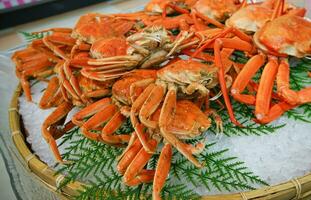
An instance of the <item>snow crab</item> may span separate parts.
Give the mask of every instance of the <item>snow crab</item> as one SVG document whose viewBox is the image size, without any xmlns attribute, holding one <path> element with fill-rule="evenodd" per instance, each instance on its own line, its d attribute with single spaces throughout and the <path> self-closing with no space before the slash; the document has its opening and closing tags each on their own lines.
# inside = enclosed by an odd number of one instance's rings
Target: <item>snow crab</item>
<svg viewBox="0 0 311 200">
<path fill-rule="evenodd" d="M 274 18 L 276 18 L 276 15 L 281 12 L 281 11 L 279 6 L 282 2 L 278 0 L 267 0 L 261 3 L 251 4 L 247 5 L 246 3 L 238 10 L 234 13 L 232 15 L 229 19 L 227 19 L 225 23 L 227 27 L 233 27 L 247 33 L 253 33 L 257 32 L 257 30 L 264 26 L 268 21 Z M 282 12 L 285 13 L 291 12 L 297 9 L 296 7 L 290 4 L 284 4 L 284 9 Z"/>
<path fill-rule="evenodd" d="M 198 0 L 194 5 L 192 8 L 195 11 L 201 16 L 203 16 L 212 20 L 215 20 L 219 22 L 223 22 L 240 8 L 241 4 L 239 0 Z"/>
<path fill-rule="evenodd" d="M 42 38 L 42 41 L 46 47 L 50 49 L 54 54 L 55 55 L 64 60 L 68 60 L 71 50 L 75 44 L 76 40 L 75 39 L 71 37 L 72 29 L 70 28 L 50 28 L 52 29 L 48 29 L 37 32 L 33 32 L 33 34 L 40 33 L 48 32 L 51 33 Z"/>
<path fill-rule="evenodd" d="M 246 104 L 255 105 L 255 114 L 258 122 L 267 123 L 277 118 L 287 110 L 301 104 L 310 102 L 310 87 L 299 91 L 294 91 L 289 88 L 289 67 L 285 57 L 288 55 L 299 57 L 310 55 L 310 22 L 300 17 L 305 14 L 303 9 L 296 9 L 286 14 L 281 16 L 284 1 L 279 0 L 272 16 L 276 17 L 270 21 L 265 23 L 254 35 L 254 46 L 250 37 L 245 37 L 239 30 L 232 28 L 225 29 L 225 32 L 233 32 L 242 40 L 238 41 L 234 38 L 217 38 L 214 43 L 215 59 L 216 64 L 222 72 L 222 62 L 221 64 L 219 53 L 222 48 L 231 48 L 236 49 L 254 54 L 254 47 L 259 48 L 259 53 L 251 58 L 246 64 L 238 75 L 233 84 L 231 90 L 232 96 L 237 100 Z M 268 54 L 268 62 L 263 71 L 256 96 L 242 94 L 252 77 L 266 61 L 266 54 Z M 279 102 L 271 106 L 271 96 L 275 78 L 277 81 L 277 91 L 280 97 Z M 235 121 L 229 99 L 227 98 L 226 105 L 231 114 L 231 119 Z M 222 89 L 224 96 L 227 96 L 225 87 Z M 298 33 L 293 32 L 298 29 L 305 30 Z M 278 61 L 280 59 L 280 65 Z"/>
<path fill-rule="evenodd" d="M 293 13 L 291 13 L 277 18 L 265 24 L 263 28 L 256 32 L 254 36 L 254 43 L 264 52 L 266 52 L 271 55 L 279 55 L 280 64 L 277 59 L 270 57 L 268 62 L 265 67 L 259 85 L 259 89 L 256 96 L 256 108 L 255 112 L 258 120 L 263 123 L 269 122 L 280 116 L 284 112 L 298 105 L 311 102 L 311 89 L 310 87 L 303 89 L 300 91 L 294 91 L 290 89 L 289 80 L 289 65 L 287 59 L 283 58 L 289 55 L 302 58 L 303 57 L 311 54 L 311 50 L 310 46 L 311 42 L 310 38 L 311 32 L 311 23 L 300 16 Z M 269 98 L 276 78 L 277 92 L 281 98 L 280 102 L 270 107 L 270 97 L 267 102 L 267 94 Z M 252 69 L 248 66 L 244 69 L 243 73 L 257 71 L 264 61 L 264 56 L 260 55 L 255 56 L 251 59 L 256 61 Z M 243 91 L 243 88 L 239 84 L 242 78 L 241 76 L 237 77 L 235 86 L 232 91 L 233 95 L 235 91 Z M 294 30 L 303 30 L 298 33 Z M 280 39 L 285 42 L 280 43 Z"/>
<path fill-rule="evenodd" d="M 117 51 L 122 54 L 124 53 L 124 48 L 128 45 L 126 49 L 126 55 L 119 55 L 98 59 L 91 59 L 86 63 L 92 66 L 84 67 L 81 71 L 83 75 L 89 78 L 97 80 L 105 80 L 114 79 L 119 77 L 128 71 L 138 66 L 141 68 L 150 68 L 150 67 L 161 63 L 168 59 L 172 54 L 192 45 L 199 41 L 195 41 L 184 44 L 182 43 L 193 36 L 193 33 L 183 32 L 177 39 L 172 42 L 170 37 L 166 29 L 162 27 L 154 26 L 145 28 L 142 32 L 134 34 L 130 36 L 123 42 L 122 51 Z M 117 48 L 121 47 L 121 43 L 120 46 L 113 48 Z"/>
<path fill-rule="evenodd" d="M 189 13 L 188 9 L 192 6 L 193 6 L 196 1 L 197 0 L 152 0 L 146 5 L 145 10 L 146 11 L 152 13 L 162 13 L 164 17 L 167 14 L 171 14 L 175 11 L 179 12 L 180 13 L 188 14 Z"/>
<path fill-rule="evenodd" d="M 54 61 L 58 59 L 53 56 L 41 51 L 37 48 L 35 48 L 31 45 L 25 49 L 18 51 L 17 51 L 12 55 L 12 59 L 14 62 L 16 66 L 16 75 L 20 80 L 23 90 L 28 101 L 32 101 L 30 85 L 29 81 L 29 78 L 43 79 L 47 76 L 54 73 L 53 68 L 55 65 Z M 38 44 L 39 41 L 34 42 Z M 45 47 L 41 47 L 42 49 Z M 46 49 L 43 51 L 47 51 Z"/>
<path fill-rule="evenodd" d="M 59 76 L 52 77 L 46 90 L 43 95 L 39 105 L 42 108 L 48 108 L 53 106 L 57 106 L 55 110 L 47 117 L 43 123 L 42 128 L 42 134 L 45 139 L 49 145 L 55 157 L 58 162 L 63 162 L 60 154 L 55 140 L 62 136 L 66 131 L 64 131 L 71 128 L 68 128 L 73 126 L 69 122 L 68 127 L 59 127 L 63 122 L 67 115 L 74 107 L 74 106 L 83 107 L 90 104 L 97 99 L 107 96 L 111 93 L 111 87 L 113 83 L 112 81 L 98 81 L 89 79 L 81 75 L 78 71 L 73 73 L 70 68 L 70 61 L 65 61 L 60 68 Z M 67 76 L 62 73 L 67 73 Z"/>
<path fill-rule="evenodd" d="M 81 16 L 72 32 L 71 36 L 77 40 L 85 42 L 89 44 L 93 44 L 97 40 L 101 38 L 120 37 L 126 35 L 133 27 L 135 23 L 131 20 L 127 20 L 124 18 L 118 18 L 112 15 L 106 15 L 95 13 L 90 13 L 85 15 Z"/>
<path fill-rule="evenodd" d="M 155 170 L 148 170 L 143 168 L 148 162 L 153 153 L 147 152 L 138 138 L 136 138 L 123 153 L 117 166 L 117 170 L 124 175 L 123 181 L 126 185 L 133 186 L 143 183 L 153 182 L 153 199 L 161 199 L 160 193 L 162 188 L 169 173 L 172 155 L 172 145 L 176 148 L 189 159 L 194 160 L 197 167 L 203 166 L 199 162 L 195 160 L 192 154 L 198 154 L 203 151 L 205 146 L 204 142 L 200 142 L 193 146 L 189 144 L 181 142 L 179 139 L 185 139 L 194 138 L 200 135 L 210 127 L 211 121 L 193 102 L 186 100 L 179 100 L 166 98 L 162 107 L 158 108 L 155 113 L 152 114 L 151 119 L 158 122 L 160 126 L 156 129 L 147 128 L 147 132 L 146 135 L 151 135 L 148 144 L 153 152 L 163 138 L 164 145 L 162 148 L 160 156 Z"/>
<path fill-rule="evenodd" d="M 114 83 L 112 87 L 112 97 L 102 99 L 86 107 L 74 115 L 72 119 L 73 123 L 81 127 L 82 133 L 88 138 L 95 140 L 104 142 L 110 144 L 116 145 L 123 144 L 128 142 L 130 137 L 129 135 L 115 135 L 113 134 L 125 121 L 129 114 L 131 104 L 144 89 L 144 85 L 137 82 L 141 81 L 147 83 L 154 81 L 156 74 L 156 70 L 137 70 L 125 75 L 119 80 Z M 92 132 L 92 130 L 100 130 L 102 134 L 97 134 Z M 84 121 L 85 118 L 89 118 L 88 120 Z M 107 123 L 104 125 L 102 124 Z"/>
<path fill-rule="evenodd" d="M 156 81 L 152 83 L 148 83 L 146 89 L 141 94 L 133 103 L 131 108 L 130 117 L 131 121 L 136 133 L 144 148 L 147 152 L 151 153 L 154 151 L 152 147 L 148 142 L 148 139 L 142 130 L 141 125 L 145 126 L 148 128 L 155 129 L 160 127 L 161 135 L 167 142 L 171 144 L 193 163 L 197 166 L 200 166 L 197 160 L 193 157 L 189 151 L 185 149 L 181 142 L 174 136 L 167 131 L 161 124 L 164 120 L 160 123 L 151 119 L 152 114 L 158 109 L 163 101 L 163 105 L 161 111 L 162 116 L 175 112 L 177 95 L 180 98 L 196 98 L 199 100 L 204 100 L 206 104 L 205 109 L 205 114 L 214 116 L 217 126 L 221 128 L 222 124 L 220 118 L 218 118 L 216 113 L 209 109 L 208 104 L 210 97 L 210 90 L 218 84 L 217 74 L 218 70 L 217 66 L 204 64 L 200 62 L 192 60 L 179 60 L 169 64 L 163 68 L 157 71 L 157 77 Z M 230 86 L 232 79 L 228 76 L 226 85 Z M 167 115 L 163 120 L 166 118 L 169 119 Z"/>
</svg>

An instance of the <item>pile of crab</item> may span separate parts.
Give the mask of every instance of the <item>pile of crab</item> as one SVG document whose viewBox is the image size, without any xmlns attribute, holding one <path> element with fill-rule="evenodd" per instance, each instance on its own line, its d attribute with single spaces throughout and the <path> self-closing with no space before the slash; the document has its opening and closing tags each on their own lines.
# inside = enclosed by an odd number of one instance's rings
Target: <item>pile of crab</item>
<svg viewBox="0 0 311 200">
<path fill-rule="evenodd" d="M 289 80 L 290 68 L 288 62 L 288 56 L 301 58 L 311 54 L 311 23 L 304 18 L 305 9 L 296 7 L 281 0 L 270 0 L 260 3 L 250 3 L 235 0 L 152 0 L 141 12 L 120 14 L 86 14 L 80 18 L 74 28 L 54 28 L 42 31 L 50 33 L 43 38 L 35 40 L 26 48 L 15 53 L 12 58 L 16 64 L 16 74 L 20 81 L 26 97 L 31 102 L 30 78 L 49 82 L 38 107 L 42 109 L 57 107 L 42 124 L 42 135 L 50 146 L 57 161 L 64 162 L 57 147 L 56 140 L 74 126 L 79 126 L 82 134 L 89 139 L 115 146 L 126 146 L 117 166 L 119 172 L 124 175 L 125 185 L 134 186 L 142 183 L 153 182 L 153 199 L 160 199 L 160 193 L 169 172 L 173 146 L 196 167 L 203 166 L 194 156 L 204 149 L 204 141 L 192 146 L 183 140 L 197 137 L 206 131 L 211 125 L 211 118 L 216 122 L 218 130 L 222 131 L 222 121 L 216 110 L 210 109 L 209 105 L 210 101 L 224 103 L 231 121 L 236 125 L 241 126 L 235 117 L 230 98 L 254 107 L 255 119 L 257 123 L 268 123 L 280 117 L 283 113 L 300 105 L 311 102 L 311 88 L 306 88 L 300 91 L 291 90 Z M 156 170 L 147 170 L 144 166 L 159 147 L 162 147 Z M 229 58 L 235 50 L 243 51 L 250 58 L 246 64 L 236 63 Z M 129 118 L 135 131 L 129 135 L 115 134 L 116 130 L 125 122 Z M 70 123 L 60 126 L 74 106 L 82 109 L 73 116 Z M 253 82 L 252 77 L 263 67 L 259 83 Z"/>
</svg>

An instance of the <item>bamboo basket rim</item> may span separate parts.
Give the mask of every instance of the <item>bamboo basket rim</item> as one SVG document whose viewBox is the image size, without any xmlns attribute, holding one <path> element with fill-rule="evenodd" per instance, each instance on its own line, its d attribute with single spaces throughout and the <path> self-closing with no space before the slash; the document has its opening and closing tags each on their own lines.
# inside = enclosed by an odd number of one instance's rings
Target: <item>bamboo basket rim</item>
<svg viewBox="0 0 311 200">
<path fill-rule="evenodd" d="M 13 142 L 23 160 L 25 167 L 49 189 L 64 198 L 76 196 L 79 190 L 83 190 L 84 183 L 77 181 L 70 183 L 61 189 L 58 188 L 65 176 L 61 174 L 56 175 L 56 171 L 38 158 L 29 147 L 25 139 L 24 134 L 21 129 L 21 119 L 19 113 L 19 104 L 18 99 L 22 92 L 21 84 L 16 89 L 12 97 L 8 111 L 11 134 Z M 301 199 L 306 200 L 311 199 L 311 173 L 310 173 L 301 177 L 293 179 L 289 181 L 272 186 L 264 187 L 259 189 L 243 192 L 230 194 L 210 195 L 202 196 L 202 199 L 207 200 L 261 200 L 265 199 L 278 200 Z"/>
</svg>

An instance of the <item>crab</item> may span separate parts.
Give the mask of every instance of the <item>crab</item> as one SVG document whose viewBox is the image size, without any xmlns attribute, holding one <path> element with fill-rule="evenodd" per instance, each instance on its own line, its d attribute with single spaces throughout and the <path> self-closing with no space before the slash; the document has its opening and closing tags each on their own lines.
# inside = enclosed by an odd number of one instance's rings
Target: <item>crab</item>
<svg viewBox="0 0 311 200">
<path fill-rule="evenodd" d="M 272 15 L 276 15 L 279 11 L 274 12 L 276 7 L 281 3 L 279 0 L 267 0 L 263 2 L 258 4 L 252 4 L 248 5 L 246 4 L 234 13 L 232 15 L 228 20 L 227 18 L 226 23 L 225 23 L 227 27 L 232 27 L 237 28 L 242 31 L 248 33 L 253 33 L 257 32 L 257 30 L 264 26 L 270 19 L 274 18 L 276 17 Z M 284 4 L 285 7 L 283 12 L 287 13 L 297 9 L 297 8 L 290 4 Z"/>
<path fill-rule="evenodd" d="M 133 69 L 138 66 L 143 69 L 153 67 L 158 64 L 160 64 L 170 57 L 170 55 L 194 44 L 199 41 L 194 41 L 184 44 L 182 43 L 193 36 L 193 34 L 186 31 L 181 34 L 177 39 L 172 42 L 170 37 L 166 29 L 160 26 L 153 26 L 144 29 L 143 31 L 132 35 L 126 38 L 126 42 L 124 41 L 122 49 L 126 47 L 128 42 L 128 47 L 126 50 L 126 55 L 122 55 L 125 51 L 121 51 L 121 55 L 119 55 L 98 59 L 91 59 L 86 63 L 92 66 L 84 67 L 81 72 L 85 76 L 92 79 L 99 80 L 105 80 L 114 79 L 119 77 L 128 71 Z M 114 48 L 120 48 L 115 46 L 114 46 Z"/>
<path fill-rule="evenodd" d="M 197 0 L 153 0 L 149 1 L 145 8 L 145 11 L 152 13 L 160 13 L 164 15 L 162 16 L 166 16 L 166 14 L 170 14 L 176 11 L 180 13 L 184 13 L 188 14 L 189 12 L 187 8 L 191 7 L 194 3 Z"/>
<path fill-rule="evenodd" d="M 62 59 L 67 60 L 69 57 L 71 50 L 77 41 L 73 38 L 71 36 L 72 29 L 70 28 L 49 28 L 51 29 L 46 29 L 41 31 L 35 32 L 33 32 L 33 34 L 42 33 L 47 33 L 45 32 L 51 33 L 42 38 L 42 41 L 46 47 L 50 49 L 55 55 Z"/>
<path fill-rule="evenodd" d="M 44 52 L 41 51 L 31 45 L 25 49 L 18 51 L 17 51 L 12 55 L 12 59 L 14 62 L 16 66 L 16 76 L 20 79 L 21 85 L 25 94 L 26 98 L 28 101 L 32 101 L 31 93 L 30 84 L 28 80 L 33 77 L 38 79 L 42 79 L 47 76 L 51 74 L 53 74 L 53 68 L 55 64 L 56 63 L 50 62 L 55 58 L 52 58 Z"/>
<path fill-rule="evenodd" d="M 68 77 L 65 75 L 66 71 L 70 70 L 70 61 L 65 61 L 60 68 L 59 77 L 52 77 L 47 88 L 44 93 L 41 100 L 39 105 L 43 108 L 48 108 L 53 106 L 57 106 L 55 110 L 47 117 L 43 123 L 42 128 L 42 135 L 49 145 L 57 161 L 62 163 L 64 162 L 62 159 L 56 144 L 56 139 L 62 136 L 68 129 L 63 127 L 59 127 L 58 125 L 62 125 L 63 119 L 65 119 L 67 115 L 75 106 L 82 107 L 86 106 L 90 104 L 95 100 L 106 96 L 110 94 L 110 89 L 113 82 L 111 81 L 98 81 L 89 79 L 83 76 L 77 71 L 73 77 Z M 72 127 L 72 124 L 68 123 L 68 127 Z M 69 74 L 73 74 L 70 71 Z"/>
<path fill-rule="evenodd" d="M 198 0 L 194 5 L 192 8 L 195 11 L 201 16 L 214 20 L 218 22 L 223 22 L 234 13 L 239 9 L 240 5 L 241 5 L 239 0 Z M 218 26 L 222 26 L 218 23 L 217 24 Z"/>
<path fill-rule="evenodd" d="M 213 65 L 209 65 L 193 60 L 179 60 L 169 64 L 161 69 L 157 71 L 157 77 L 156 81 L 152 83 L 148 83 L 148 85 L 141 95 L 134 101 L 131 108 L 130 117 L 134 129 L 144 148 L 147 152 L 152 153 L 153 151 L 152 147 L 149 145 L 148 140 L 140 127 L 142 124 L 148 128 L 155 129 L 158 127 L 158 122 L 150 119 L 150 117 L 158 108 L 164 99 L 163 106 L 161 110 L 162 113 L 173 112 L 176 107 L 175 103 L 177 96 L 180 98 L 196 98 L 199 100 L 203 99 L 206 104 L 205 111 L 207 115 L 213 114 L 215 117 L 215 112 L 212 112 L 209 108 L 208 103 L 210 99 L 210 91 L 218 84 L 218 80 L 217 76 L 218 68 Z M 163 134 L 164 139 L 170 143 L 193 163 L 198 166 L 198 163 L 189 152 L 184 149 L 179 140 L 169 134 Z M 222 126 L 221 120 L 216 116 L 216 123 L 218 127 Z M 229 76 L 225 85 L 230 86 L 232 80 Z"/>
<path fill-rule="evenodd" d="M 75 124 L 81 127 L 81 131 L 84 135 L 86 137 L 93 140 L 104 142 L 110 144 L 117 145 L 127 143 L 129 140 L 130 135 L 114 135 L 113 133 L 119 128 L 129 115 L 130 108 L 129 107 L 139 94 L 143 91 L 144 87 L 136 84 L 139 81 L 143 80 L 144 83 L 148 83 L 154 81 L 156 74 L 156 70 L 137 70 L 125 75 L 119 80 L 114 83 L 112 89 L 112 97 L 102 99 L 84 108 L 73 116 L 72 121 Z M 101 130 L 101 134 L 97 134 L 91 131 L 94 130 Z M 84 121 L 84 119 L 90 117 L 88 120 Z M 106 124 L 102 126 L 105 122 Z"/>
<path fill-rule="evenodd" d="M 195 146 L 179 141 L 179 139 L 186 139 L 198 137 L 210 127 L 211 121 L 209 117 L 205 114 L 192 102 L 188 100 L 179 100 L 166 98 L 162 107 L 158 108 L 154 114 L 152 114 L 151 119 L 158 122 L 158 127 L 154 129 L 147 128 L 145 135 L 149 135 L 148 145 L 150 146 L 151 150 L 155 151 L 157 146 L 163 138 L 164 145 L 161 151 L 159 159 L 155 170 L 148 170 L 143 168 L 148 162 L 152 155 L 152 153 L 146 151 L 138 138 L 135 139 L 124 152 L 121 157 L 117 166 L 117 170 L 124 175 L 123 180 L 126 185 L 133 186 L 143 183 L 153 182 L 153 199 L 161 199 L 160 193 L 162 188 L 169 173 L 172 156 L 172 148 L 173 146 L 179 150 L 183 155 L 187 154 L 187 159 L 191 158 L 192 162 L 194 158 L 191 154 L 198 154 L 204 150 L 205 144 L 204 142 L 198 142 Z M 198 167 L 202 167 L 201 163 L 195 161 L 195 165 Z"/>
<path fill-rule="evenodd" d="M 231 88 L 231 93 L 234 98 L 239 101 L 251 105 L 255 105 L 255 113 L 257 121 L 261 123 L 268 123 L 279 117 L 286 111 L 298 105 L 310 102 L 311 99 L 310 88 L 307 88 L 300 91 L 294 91 L 290 89 L 289 82 L 289 65 L 285 58 L 289 55 L 299 57 L 310 55 L 310 34 L 311 23 L 302 17 L 304 12 L 300 9 L 296 9 L 284 15 L 280 16 L 283 12 L 279 10 L 284 6 L 284 1 L 280 0 L 275 9 L 275 18 L 270 21 L 265 23 L 254 35 L 254 44 L 252 44 L 252 39 L 243 35 L 239 30 L 232 28 L 226 29 L 226 32 L 235 32 L 240 39 L 239 41 L 235 39 L 225 38 L 217 38 L 214 45 L 215 53 L 215 60 L 221 71 L 223 67 L 220 58 L 219 53 L 222 48 L 232 48 L 248 52 L 254 55 L 254 45 L 259 49 L 259 53 L 251 58 L 243 68 L 235 80 Z M 268 62 L 263 71 L 256 96 L 242 94 L 252 77 L 265 62 L 268 56 Z M 277 92 L 280 97 L 278 103 L 270 105 L 272 92 L 275 78 L 277 83 Z M 223 93 L 227 98 L 226 104 L 233 116 L 232 110 L 226 89 L 222 88 Z M 303 30 L 298 33 L 293 30 Z"/>
<path fill-rule="evenodd" d="M 74 38 L 85 42 L 89 44 L 93 44 L 97 39 L 104 38 L 124 36 L 127 33 L 132 29 L 135 23 L 133 21 L 119 18 L 115 17 L 112 15 L 104 15 L 96 13 L 91 13 L 81 16 L 74 29 L 71 35 Z"/>
</svg>

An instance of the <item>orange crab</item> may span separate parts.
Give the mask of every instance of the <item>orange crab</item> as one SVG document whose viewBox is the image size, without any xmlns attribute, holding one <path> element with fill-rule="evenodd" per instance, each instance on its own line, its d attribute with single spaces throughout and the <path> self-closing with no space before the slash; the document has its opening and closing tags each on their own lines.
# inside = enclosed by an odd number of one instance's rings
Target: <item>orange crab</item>
<svg viewBox="0 0 311 200">
<path fill-rule="evenodd" d="M 136 133 L 144 148 L 148 152 L 153 152 L 152 147 L 149 145 L 148 140 L 140 127 L 142 124 L 148 128 L 155 129 L 158 127 L 158 122 L 149 118 L 158 108 L 163 100 L 164 100 L 163 106 L 161 112 L 163 113 L 170 112 L 174 112 L 175 106 L 172 102 L 176 101 L 177 96 L 182 97 L 188 97 L 196 98 L 199 100 L 203 99 L 206 104 L 206 114 L 216 114 L 207 106 L 210 99 L 210 90 L 214 88 L 218 83 L 217 72 L 218 70 L 216 66 L 204 64 L 193 60 L 178 60 L 157 71 L 157 80 L 153 83 L 148 83 L 146 88 L 142 94 L 132 103 L 130 118 Z M 192 155 L 180 145 L 178 140 L 175 139 L 170 135 L 163 134 L 164 139 L 170 143 L 193 163 L 198 166 L 198 162 L 194 159 Z M 216 116 L 216 123 L 219 128 L 221 128 L 222 121 Z M 226 84 L 230 86 L 232 79 L 228 76 Z"/>
<path fill-rule="evenodd" d="M 224 21 L 240 8 L 240 4 L 239 0 L 199 0 L 194 4 L 193 8 L 198 14 L 211 19 L 214 20 L 222 22 Z"/>
<path fill-rule="evenodd" d="M 193 36 L 193 34 L 185 31 L 178 38 L 172 42 L 168 32 L 165 28 L 157 26 L 153 26 L 151 27 L 145 28 L 143 32 L 136 33 L 126 38 L 127 45 L 124 40 L 122 50 L 128 46 L 126 50 L 126 55 L 122 55 L 125 52 L 123 51 L 112 50 L 115 52 L 119 52 L 121 55 L 117 55 L 115 56 L 98 59 L 90 59 L 87 63 L 89 66 L 82 68 L 82 74 L 86 77 L 97 80 L 105 80 L 114 79 L 119 77 L 128 71 L 138 66 L 142 68 L 149 68 L 152 66 L 160 64 L 169 58 L 172 54 L 190 46 L 194 44 L 198 43 L 198 41 L 194 41 L 183 44 L 184 41 L 186 41 Z M 115 49 L 120 47 L 119 46 L 114 46 Z"/>
<path fill-rule="evenodd" d="M 43 37 L 42 41 L 46 47 L 50 49 L 55 55 L 65 60 L 69 58 L 69 55 L 72 49 L 76 42 L 77 41 L 73 38 L 71 36 L 72 29 L 70 28 L 50 28 L 52 29 L 48 29 L 37 32 L 34 32 L 34 34 L 47 32 L 52 33 Z"/>
<path fill-rule="evenodd" d="M 96 13 L 90 13 L 80 17 L 80 18 L 72 32 L 72 37 L 90 44 L 93 44 L 97 39 L 104 38 L 124 36 L 127 33 L 132 29 L 135 23 L 131 20 L 127 20 L 124 18 L 118 18 L 111 15 L 104 15 Z"/>
<path fill-rule="evenodd" d="M 285 15 L 278 17 L 283 12 L 279 10 L 284 6 L 284 1 L 279 0 L 273 14 L 276 18 L 267 23 L 254 34 L 254 43 L 261 53 L 252 57 L 239 73 L 232 86 L 231 91 L 232 96 L 237 100 L 251 105 L 255 105 L 255 112 L 257 120 L 262 123 L 267 123 L 277 118 L 287 110 L 301 104 L 310 102 L 311 99 L 310 88 L 307 88 L 300 91 L 294 91 L 289 88 L 289 67 L 287 61 L 283 57 L 290 55 L 300 57 L 310 55 L 310 34 L 311 23 L 301 17 L 304 12 L 300 9 L 294 10 Z M 248 52 L 253 52 L 252 42 L 248 37 L 244 37 L 242 33 L 233 28 L 225 30 L 229 32 L 235 31 L 240 39 L 244 40 L 243 42 L 228 38 L 216 38 L 214 47 L 215 51 L 215 61 L 221 72 L 223 67 L 221 62 L 219 53 L 222 48 L 230 48 L 237 49 Z M 269 60 L 264 69 L 262 75 L 259 85 L 256 97 L 242 94 L 242 93 L 252 77 L 265 62 L 266 57 L 263 53 L 269 54 Z M 277 78 L 277 91 L 281 97 L 281 102 L 271 105 L 271 96 L 275 78 Z M 233 114 L 229 99 L 227 98 L 226 104 L 232 114 Z M 222 90 L 224 95 L 228 97 L 226 93 L 226 89 L 223 86 Z M 281 64 L 279 64 L 277 56 L 281 57 Z M 293 30 L 303 30 L 298 33 Z M 222 71 L 219 76 L 224 76 Z"/>
<path fill-rule="evenodd" d="M 248 33 L 254 33 L 259 29 L 267 22 L 271 19 L 277 17 L 274 15 L 280 14 L 279 5 L 281 2 L 277 0 L 267 0 L 263 2 L 258 4 L 249 4 L 251 5 L 244 4 L 242 8 L 241 8 L 237 11 L 227 20 L 226 21 L 226 26 L 231 27 L 237 28 L 242 31 Z M 297 8 L 290 4 L 284 4 L 285 7 L 283 12 L 287 13 L 296 10 Z M 274 10 L 277 9 L 279 10 Z"/>
<path fill-rule="evenodd" d="M 139 81 L 143 80 L 144 83 L 148 83 L 154 81 L 156 74 L 156 70 L 137 70 L 125 75 L 119 80 L 113 84 L 112 91 L 112 98 L 105 98 L 98 101 L 86 107 L 74 115 L 72 119 L 73 123 L 81 127 L 82 133 L 88 138 L 93 140 L 102 141 L 106 143 L 116 145 L 123 144 L 129 141 L 130 136 L 126 135 L 112 135 L 122 124 L 125 120 L 125 117 L 129 115 L 130 108 L 129 107 L 139 94 L 143 91 L 144 87 L 136 83 Z M 92 130 L 101 130 L 101 135 L 92 132 Z M 84 122 L 84 119 L 91 116 L 93 116 Z M 103 127 L 102 125 L 106 122 L 107 122 Z"/>
<path fill-rule="evenodd" d="M 148 145 L 149 145 L 152 151 L 155 151 L 158 144 L 163 137 L 164 144 L 155 170 L 148 170 L 143 168 L 148 162 L 152 155 L 153 154 L 145 150 L 139 139 L 135 139 L 133 143 L 129 144 L 128 148 L 123 153 L 117 167 L 118 171 L 122 174 L 124 174 L 124 181 L 126 185 L 133 186 L 143 183 L 153 182 L 153 199 L 161 199 L 160 193 L 162 188 L 169 173 L 172 154 L 172 145 L 176 148 L 189 159 L 198 167 L 203 167 L 191 154 L 198 154 L 203 151 L 205 146 L 204 142 L 200 142 L 193 146 L 182 142 L 178 139 L 188 139 L 197 137 L 206 131 L 211 126 L 211 121 L 193 102 L 186 100 L 179 100 L 167 98 L 163 101 L 163 106 L 157 109 L 155 113 L 151 116 L 151 120 L 158 122 L 158 127 L 155 129 L 148 128 L 146 135 L 149 135 Z"/>
<path fill-rule="evenodd" d="M 189 8 L 193 5 L 196 0 L 153 0 L 149 1 L 145 8 L 145 11 L 153 13 L 162 13 L 164 17 L 166 14 L 170 14 L 176 11 L 180 13 L 188 14 L 189 12 L 187 8 Z"/>
<path fill-rule="evenodd" d="M 14 62 L 16 66 L 16 75 L 20 80 L 21 84 L 27 100 L 30 101 L 32 100 L 31 95 L 30 83 L 29 83 L 28 79 L 32 77 L 34 77 L 38 79 L 43 78 L 51 74 L 53 74 L 53 68 L 55 64 L 51 61 L 51 57 L 45 53 L 31 46 L 27 48 L 19 51 L 17 51 L 12 55 L 12 59 Z"/>
<path fill-rule="evenodd" d="M 50 146 L 57 161 L 64 162 L 63 161 L 57 147 L 56 141 L 55 140 L 63 134 L 66 132 L 59 128 L 55 128 L 55 126 L 62 122 L 62 121 L 72 109 L 75 105 L 76 106 L 82 107 L 92 103 L 96 99 L 101 98 L 110 94 L 110 89 L 113 83 L 112 81 L 98 81 L 89 79 L 83 76 L 77 70 L 75 73 L 71 72 L 70 65 L 70 61 L 64 61 L 60 67 L 59 72 L 59 78 L 55 77 L 51 78 L 48 86 L 39 104 L 41 108 L 48 108 L 54 106 L 58 106 L 45 120 L 42 126 L 42 134 L 45 139 Z"/>
</svg>

